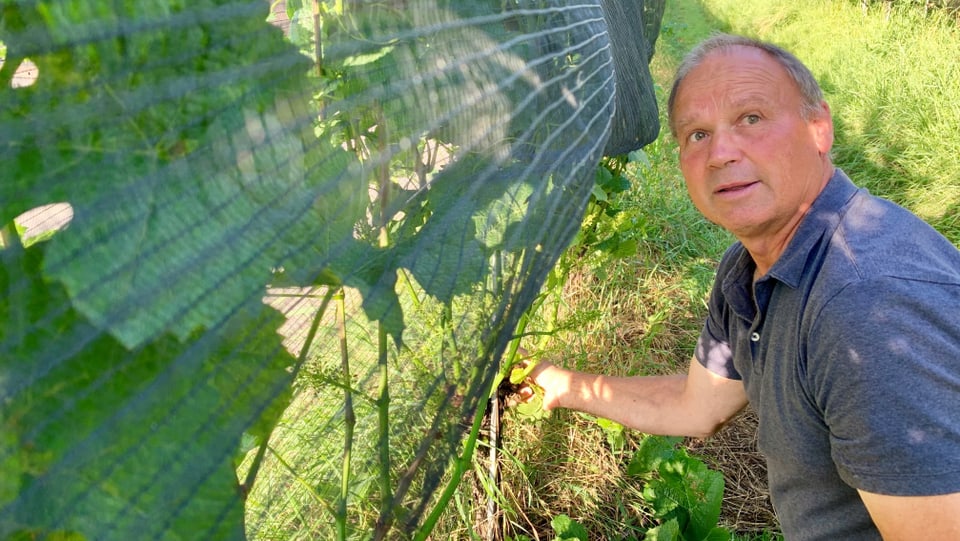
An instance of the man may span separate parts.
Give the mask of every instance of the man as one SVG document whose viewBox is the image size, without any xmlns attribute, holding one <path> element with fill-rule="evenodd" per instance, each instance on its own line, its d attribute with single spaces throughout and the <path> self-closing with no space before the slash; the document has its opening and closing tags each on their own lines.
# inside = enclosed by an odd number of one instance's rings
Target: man
<svg viewBox="0 0 960 541">
<path fill-rule="evenodd" d="M 576 409 L 609 418 L 646 433 L 706 438 L 714 433 L 750 402 L 759 415 L 758 443 L 767 460 L 772 499 L 787 540 L 844 540 L 877 539 L 960 540 L 960 251 L 921 220 L 900 207 L 860 190 L 831 161 L 833 127 L 830 111 L 812 74 L 791 54 L 774 46 L 735 36 L 717 35 L 698 46 L 681 65 L 668 102 L 671 130 L 679 142 L 680 164 L 692 202 L 707 218 L 732 232 L 739 241 L 724 254 L 710 297 L 708 316 L 686 375 L 620 378 L 574 372 L 544 361 L 534 369 L 530 379 L 544 389 L 544 406 Z"/>
</svg>

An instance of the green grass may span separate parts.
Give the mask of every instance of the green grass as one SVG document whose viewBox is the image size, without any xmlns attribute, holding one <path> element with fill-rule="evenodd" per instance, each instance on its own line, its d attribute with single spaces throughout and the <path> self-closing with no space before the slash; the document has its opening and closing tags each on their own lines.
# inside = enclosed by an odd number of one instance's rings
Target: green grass
<svg viewBox="0 0 960 541">
<path fill-rule="evenodd" d="M 685 51 L 714 31 L 740 32 L 784 45 L 809 65 L 822 84 L 836 123 L 835 161 L 859 184 L 912 210 L 960 246 L 960 105 L 960 38 L 956 24 L 915 10 L 894 10 L 889 19 L 880 11 L 864 14 L 855 2 L 768 0 L 679 0 L 668 3 L 652 68 L 662 108 L 676 66 Z M 632 164 L 632 188 L 618 203 L 633 223 L 639 251 L 631 258 L 580 265 L 555 301 L 560 316 L 559 331 L 538 344 L 548 358 L 577 369 L 620 375 L 674 372 L 686 366 L 705 314 L 704 304 L 718 258 L 733 238 L 704 220 L 689 201 L 678 169 L 676 143 L 664 130 L 660 138 L 644 149 L 650 164 Z M 641 486 L 624 475 L 626 457 L 639 436 L 629 434 L 623 451 L 611 448 L 601 427 L 590 417 L 559 411 L 541 425 L 507 418 L 507 452 L 512 458 L 505 467 L 503 486 L 512 507 L 507 509 L 507 534 L 552 538 L 549 519 L 563 513 L 584 525 L 593 539 L 625 539 L 651 525 L 649 511 L 639 499 Z M 734 541 L 778 540 L 775 523 L 750 522 L 737 514 L 742 501 L 729 501 L 721 521 L 735 531 Z M 730 474 L 738 465 L 721 451 L 707 461 Z"/>
<path fill-rule="evenodd" d="M 785 45 L 811 66 L 823 85 L 837 124 L 836 161 L 859 183 L 916 211 L 960 245 L 960 134 L 960 90 L 954 81 L 959 79 L 960 38 L 954 25 L 896 10 L 888 22 L 881 13 L 864 14 L 851 2 L 767 0 L 676 0 L 667 3 L 657 54 L 651 64 L 662 109 L 675 67 L 688 49 L 716 29 L 745 33 Z M 612 260 L 567 254 L 561 262 L 572 271 L 563 289 L 554 290 L 529 330 L 544 333 L 522 344 L 566 365 L 583 370 L 620 375 L 672 373 L 686 368 L 705 313 L 705 302 L 719 257 L 733 238 L 702 218 L 689 201 L 678 167 L 676 144 L 665 129 L 659 139 L 644 149 L 647 160 L 629 165 L 632 189 L 618 197 L 617 224 L 626 224 L 639 249 L 629 257 Z M 563 514 L 585 526 L 591 539 L 642 539 L 644 530 L 655 524 L 642 496 L 643 482 L 626 474 L 626 467 L 641 435 L 625 432 L 623 441 L 611 443 L 610 432 L 588 416 L 560 410 L 538 423 L 509 412 L 504 416 L 501 482 L 496 497 L 504 518 L 505 536 L 553 539 L 552 519 Z M 311 440 L 316 428 L 339 404 L 310 404 L 310 394 L 299 395 L 296 405 L 312 406 L 315 416 L 293 413 L 278 427 L 276 453 L 270 455 L 260 494 L 252 494 L 249 520 L 262 528 L 260 538 L 290 539 L 330 532 L 332 513 L 321 503 L 334 489 L 325 485 L 335 480 L 315 476 L 328 460 L 338 461 L 342 442 Z M 475 525 L 485 515 L 480 466 L 461 486 L 433 538 L 479 539 Z M 722 522 L 736 532 L 734 541 L 774 541 L 776 523 L 742 519 L 742 501 L 728 501 Z M 360 469 L 353 499 L 360 517 L 375 517 L 373 467 Z M 709 458 L 708 463 L 730 475 L 739 455 L 725 457 L 722 450 Z M 360 430 L 372 432 L 373 407 L 360 405 Z M 281 496 L 291 501 L 278 509 L 256 509 L 256 501 L 273 501 Z M 298 463 L 301 479 L 284 468 L 279 458 Z M 370 337 L 353 336 L 350 351 L 362 349 Z M 415 396 L 416 377 L 403 384 Z M 358 535 L 371 524 L 357 523 Z M 437 322 L 426 318 L 420 323 L 429 327 Z M 431 358 L 427 350 L 417 357 Z"/>
<path fill-rule="evenodd" d="M 960 27 L 937 10 L 925 18 L 921 9 L 909 6 L 894 8 L 889 18 L 879 9 L 865 14 L 855 3 L 820 0 L 799 3 L 786 0 L 761 1 L 708 0 L 711 15 L 730 22 L 730 31 L 747 34 L 785 46 L 808 64 L 821 83 L 832 109 L 837 132 L 834 153 L 836 163 L 851 175 L 855 182 L 914 211 L 960 247 L 960 162 L 956 158 L 960 153 L 960 86 L 956 83 L 960 78 Z"/>
<path fill-rule="evenodd" d="M 690 359 L 705 309 L 704 302 L 712 281 L 715 265 L 733 237 L 705 220 L 690 202 L 677 164 L 676 143 L 663 128 L 661 137 L 643 150 L 648 160 L 628 166 L 632 187 L 618 201 L 621 211 L 620 220 L 630 220 L 639 251 L 631 257 L 578 264 L 568 258 L 561 262 L 576 268 L 563 291 L 554 298 L 560 319 L 550 339 L 538 344 L 548 358 L 570 367 L 600 373 L 623 375 L 670 373 L 683 369 Z M 644 529 L 655 525 L 642 498 L 643 482 L 624 473 L 632 451 L 642 435 L 628 433 L 623 449 L 612 448 L 603 428 L 591 417 L 560 410 L 539 426 L 507 416 L 505 449 L 514 459 L 505 464 L 503 486 L 509 486 L 512 508 L 507 510 L 507 535 L 552 538 L 550 518 L 564 513 L 585 526 L 592 539 L 619 539 L 642 538 Z M 670 79 L 681 56 L 714 28 L 713 22 L 695 1 L 667 3 L 661 39 L 652 66 L 662 112 Z M 667 124 L 661 112 L 661 125 Z"/>
</svg>

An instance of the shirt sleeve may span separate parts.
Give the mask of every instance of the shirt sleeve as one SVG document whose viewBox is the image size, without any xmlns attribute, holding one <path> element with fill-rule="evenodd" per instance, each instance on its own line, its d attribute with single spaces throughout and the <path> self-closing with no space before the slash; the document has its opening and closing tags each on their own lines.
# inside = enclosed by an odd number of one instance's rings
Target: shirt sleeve
<svg viewBox="0 0 960 541">
<path fill-rule="evenodd" d="M 700 364 L 710 371 L 719 376 L 730 379 L 740 380 L 742 378 L 734 366 L 732 352 L 728 342 L 715 336 L 711 330 L 712 325 L 709 316 L 696 344 L 695 357 Z"/>
<path fill-rule="evenodd" d="M 727 330 L 727 321 L 730 316 L 730 310 L 725 301 L 721 286 L 722 279 L 717 278 L 714 282 L 708 303 L 708 314 L 697 342 L 694 354 L 697 361 L 708 370 L 722 377 L 730 379 L 741 380 L 741 376 L 734 365 L 734 358 Z M 719 266 L 717 276 L 724 276 L 732 260 L 731 253 L 728 252 Z"/>
<path fill-rule="evenodd" d="M 830 435 L 833 459 L 843 480 L 858 489 L 889 495 L 933 495 L 960 492 L 960 309 L 960 286 L 885 277 L 849 285 L 826 304 L 811 330 L 807 360 L 814 401 L 823 413 Z"/>
</svg>

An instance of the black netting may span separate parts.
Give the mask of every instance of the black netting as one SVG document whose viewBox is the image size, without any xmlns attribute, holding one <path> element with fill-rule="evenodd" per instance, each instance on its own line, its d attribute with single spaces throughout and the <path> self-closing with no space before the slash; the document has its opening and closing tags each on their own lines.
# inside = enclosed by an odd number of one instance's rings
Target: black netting
<svg viewBox="0 0 960 541">
<path fill-rule="evenodd" d="M 425 535 L 464 465 L 503 352 L 560 253 L 577 232 L 601 156 L 635 149 L 657 137 L 657 116 L 648 66 L 664 2 L 524 0 L 295 1 L 272 3 L 283 24 L 265 22 L 271 8 L 262 0 L 0 0 L 0 225 L 0 462 L 0 539 L 329 539 Z"/>
<path fill-rule="evenodd" d="M 638 149 L 658 136 L 660 128 L 654 86 L 648 65 L 653 55 L 666 0 L 642 0 L 636 1 L 600 0 L 606 19 L 616 77 L 616 109 L 612 124 L 610 138 L 605 149 L 606 155 L 615 156 Z"/>
</svg>

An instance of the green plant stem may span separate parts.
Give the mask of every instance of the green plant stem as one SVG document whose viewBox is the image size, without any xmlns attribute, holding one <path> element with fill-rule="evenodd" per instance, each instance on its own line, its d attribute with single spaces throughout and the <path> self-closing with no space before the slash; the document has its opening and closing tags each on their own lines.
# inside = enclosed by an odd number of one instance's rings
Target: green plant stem
<svg viewBox="0 0 960 541">
<path fill-rule="evenodd" d="M 377 522 L 375 539 L 384 539 L 392 523 L 391 513 L 392 491 L 390 469 L 391 471 L 391 462 L 389 448 L 389 407 L 390 401 L 388 380 L 387 347 L 388 336 L 384 325 L 378 323 L 378 364 L 380 376 L 379 397 L 377 402 L 378 412 L 378 445 L 380 469 L 381 510 Z"/>
<path fill-rule="evenodd" d="M 314 33 L 314 52 L 315 72 L 318 77 L 322 77 L 324 72 L 323 62 L 322 35 L 322 23 L 320 5 L 319 0 L 313 0 L 312 5 Z"/>
<path fill-rule="evenodd" d="M 388 334 L 382 322 L 378 322 L 378 354 L 379 388 L 377 403 L 378 413 L 378 444 L 380 474 L 379 478 L 381 501 L 380 511 L 375 530 L 374 539 L 384 539 L 392 524 L 391 509 L 392 500 L 391 471 L 389 432 L 389 408 L 390 404 L 388 358 Z M 389 234 L 387 226 L 390 217 L 386 214 L 389 208 L 391 181 L 389 163 L 382 163 L 379 168 L 378 181 L 379 185 L 380 223 L 379 243 L 381 247 L 389 246 Z M 388 123 L 381 108 L 378 114 L 379 119 L 380 151 L 382 156 L 387 154 Z"/>
<path fill-rule="evenodd" d="M 549 293 L 543 292 L 536 297 L 530 307 L 521 315 L 514 333 L 514 338 L 510 343 L 505 357 L 509 361 L 500 365 L 502 375 L 506 376 L 511 370 L 516 358 L 517 351 L 519 347 L 519 338 L 526 336 L 554 335 L 555 331 L 539 331 L 525 332 L 535 314 L 539 312 Z M 497 390 L 493 388 L 493 393 Z"/>
<path fill-rule="evenodd" d="M 499 399 L 499 393 L 494 390 L 490 399 L 487 409 L 490 413 L 489 432 L 488 438 L 489 442 L 488 474 L 490 483 L 498 489 L 500 481 L 498 452 L 500 444 L 499 440 L 501 405 Z M 488 529 L 486 533 L 486 541 L 494 541 L 499 529 L 494 525 L 497 525 L 497 500 L 491 489 L 487 494 L 486 510 Z"/>
<path fill-rule="evenodd" d="M 418 295 L 412 283 L 406 270 L 400 267 L 397 272 L 398 278 L 403 284 L 409 295 L 413 303 L 413 307 L 415 311 L 421 309 L 422 301 Z"/>
<path fill-rule="evenodd" d="M 494 381 L 489 396 L 487 407 L 490 416 L 488 431 L 488 440 L 489 446 L 487 470 L 488 481 L 494 488 L 485 491 L 487 496 L 486 507 L 487 528 L 485 535 L 486 541 L 493 541 L 499 532 L 497 517 L 498 503 L 493 491 L 498 490 L 500 481 L 498 452 L 500 447 L 500 422 L 501 407 L 498 390 L 502 377 L 496 377 Z M 491 288 L 499 298 L 503 293 L 503 254 L 500 250 L 493 255 L 493 272 L 491 276 Z M 509 349 L 511 363 L 504 363 L 500 360 L 501 373 L 505 378 L 508 371 L 504 370 L 504 364 L 512 364 L 520 340 L 512 340 Z M 525 312 L 525 316 L 530 312 Z"/>
<path fill-rule="evenodd" d="M 340 347 L 342 372 L 344 387 L 344 444 L 341 479 L 340 495 L 336 517 L 338 538 L 342 541 L 347 540 L 347 509 L 351 468 L 351 460 L 354 431 L 356 420 L 353 404 L 349 358 L 346 336 L 345 315 L 345 298 L 343 289 L 339 288 L 334 296 L 337 303 L 337 322 Z"/>
<path fill-rule="evenodd" d="M 485 408 L 477 408 L 469 435 L 464 444 L 464 451 L 456 460 L 451 478 L 419 530 L 414 537 L 414 541 L 425 541 L 430 534 L 449 503 L 472 461 L 478 440 L 485 412 Z"/>
</svg>

